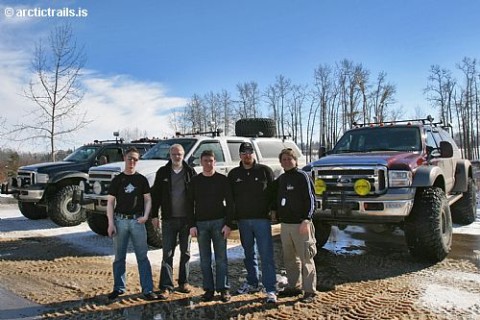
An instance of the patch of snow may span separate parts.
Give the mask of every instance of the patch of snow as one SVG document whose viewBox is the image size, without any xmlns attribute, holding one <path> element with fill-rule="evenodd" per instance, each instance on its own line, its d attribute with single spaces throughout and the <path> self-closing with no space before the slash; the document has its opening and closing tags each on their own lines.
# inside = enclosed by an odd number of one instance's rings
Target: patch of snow
<svg viewBox="0 0 480 320">
<path fill-rule="evenodd" d="M 450 286 L 444 286 L 436 284 L 429 284 L 426 289 L 424 295 L 420 297 L 420 302 L 424 305 L 434 310 L 437 309 L 456 309 L 467 310 L 477 304 L 480 299 L 480 293 L 474 293 L 459 289 L 460 288 L 453 288 Z"/>
<path fill-rule="evenodd" d="M 87 223 L 83 223 L 77 226 L 71 227 L 60 227 L 56 225 L 48 219 L 36 220 L 29 220 L 22 215 L 16 205 L 5 205 L 0 205 L 0 238 L 12 238 L 49 237 L 56 236 L 62 241 L 85 251 L 104 256 L 114 259 L 113 252 L 113 243 L 112 239 L 98 235 L 91 231 Z M 229 260 L 236 260 L 244 258 L 243 248 L 239 242 L 228 241 L 227 248 L 227 255 Z M 148 253 L 149 258 L 153 268 L 160 268 L 162 259 L 162 249 L 151 249 Z M 198 243 L 194 237 L 191 244 L 191 262 L 199 261 Z M 132 248 L 130 248 L 126 258 L 128 263 L 136 264 L 136 259 Z M 178 245 L 174 257 L 174 263 L 177 264 L 180 256 Z"/>
</svg>

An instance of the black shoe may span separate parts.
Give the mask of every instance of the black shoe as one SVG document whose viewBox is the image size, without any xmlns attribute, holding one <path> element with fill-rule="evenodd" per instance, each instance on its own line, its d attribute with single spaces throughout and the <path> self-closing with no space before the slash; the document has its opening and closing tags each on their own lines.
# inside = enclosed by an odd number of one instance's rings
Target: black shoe
<svg viewBox="0 0 480 320">
<path fill-rule="evenodd" d="M 315 297 L 315 293 L 305 293 L 303 297 L 301 298 L 301 302 L 306 303 L 312 303 L 314 301 Z"/>
<path fill-rule="evenodd" d="M 182 283 L 184 284 L 180 284 L 177 290 L 178 292 L 183 293 L 191 293 L 192 290 L 190 285 L 187 283 Z"/>
<path fill-rule="evenodd" d="M 201 300 L 206 302 L 208 301 L 212 301 L 214 297 L 214 291 L 212 290 L 208 290 L 202 295 L 201 299 L 203 299 Z"/>
<path fill-rule="evenodd" d="M 228 290 L 225 290 L 221 291 L 221 301 L 226 302 L 230 301 L 231 300 L 231 296 Z"/>
<path fill-rule="evenodd" d="M 107 295 L 109 296 L 107 296 L 109 300 L 113 300 L 117 298 L 119 296 L 124 294 L 124 292 L 119 290 L 114 290 L 109 294 Z"/>
<path fill-rule="evenodd" d="M 280 297 L 291 297 L 300 295 L 303 292 L 299 289 L 293 288 L 285 288 L 284 290 L 279 292 L 278 295 Z"/>
<path fill-rule="evenodd" d="M 158 299 L 161 300 L 168 300 L 168 299 L 170 295 L 170 291 L 168 289 L 164 289 L 159 292 L 158 293 Z"/>
<path fill-rule="evenodd" d="M 147 292 L 149 293 L 144 293 L 143 295 L 145 299 L 150 301 L 154 300 L 158 300 L 160 298 L 153 292 Z"/>
</svg>

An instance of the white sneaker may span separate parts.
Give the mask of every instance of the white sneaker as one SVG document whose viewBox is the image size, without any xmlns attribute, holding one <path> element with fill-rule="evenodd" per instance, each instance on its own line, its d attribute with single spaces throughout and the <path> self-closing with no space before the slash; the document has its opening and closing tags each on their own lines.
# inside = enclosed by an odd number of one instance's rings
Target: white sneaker
<svg viewBox="0 0 480 320">
<path fill-rule="evenodd" d="M 236 294 L 241 294 L 254 293 L 259 291 L 260 290 L 259 286 L 255 286 L 248 284 L 249 283 L 245 281 L 236 292 L 238 293 Z"/>
<path fill-rule="evenodd" d="M 275 292 L 268 292 L 267 294 L 266 303 L 276 303 L 277 301 L 277 296 Z"/>
</svg>

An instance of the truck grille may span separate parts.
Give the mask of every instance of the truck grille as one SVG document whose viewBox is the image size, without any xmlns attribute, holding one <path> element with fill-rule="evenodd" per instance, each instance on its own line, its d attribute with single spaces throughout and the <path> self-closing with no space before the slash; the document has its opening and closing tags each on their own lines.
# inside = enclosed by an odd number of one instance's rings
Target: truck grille
<svg viewBox="0 0 480 320">
<path fill-rule="evenodd" d="M 16 187 L 23 188 L 36 183 L 35 182 L 36 172 L 30 171 L 18 171 L 16 181 Z"/>
<path fill-rule="evenodd" d="M 326 185 L 326 190 L 329 194 L 342 193 L 346 195 L 356 195 L 354 188 L 354 183 L 360 179 L 364 179 L 369 181 L 372 187 L 371 192 L 367 195 L 377 195 L 386 192 L 387 184 L 387 168 L 383 166 L 374 166 L 370 167 L 313 167 L 312 176 L 315 179 L 322 179 Z"/>
<path fill-rule="evenodd" d="M 120 173 L 121 172 L 103 171 L 105 172 L 99 171 L 92 171 L 94 172 L 89 172 L 88 185 L 86 192 L 87 194 L 93 193 L 94 188 L 93 187 L 95 182 L 96 182 L 100 183 L 101 189 L 100 195 L 106 195 L 108 192 L 109 187 L 114 177 Z"/>
</svg>

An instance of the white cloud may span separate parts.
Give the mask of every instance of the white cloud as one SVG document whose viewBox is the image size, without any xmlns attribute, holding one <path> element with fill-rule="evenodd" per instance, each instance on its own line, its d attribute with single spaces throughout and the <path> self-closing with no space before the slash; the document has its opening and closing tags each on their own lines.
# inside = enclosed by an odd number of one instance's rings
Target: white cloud
<svg viewBox="0 0 480 320">
<path fill-rule="evenodd" d="M 58 141 L 58 148 L 74 148 L 97 139 L 103 140 L 113 138 L 112 132 L 124 129 L 137 130 L 147 133 L 149 137 L 158 137 L 169 136 L 173 134 L 173 129 L 169 127 L 168 113 L 171 109 L 183 106 L 187 100 L 181 97 L 170 97 L 163 84 L 135 79 L 127 75 L 113 75 L 105 76 L 101 71 L 91 70 L 87 70 L 82 80 L 82 84 L 86 90 L 85 95 L 80 107 L 87 111 L 87 119 L 93 120 L 91 124 L 62 141 Z M 0 17 L 0 84 L 0 117 L 6 119 L 9 127 L 22 121 L 27 122 L 36 106 L 22 95 L 27 87 L 31 76 L 30 69 L 30 64 L 35 41 L 46 35 L 45 30 L 32 30 L 31 27 L 39 27 L 35 22 L 23 21 L 23 25 Z M 6 138 L 1 140 L 0 147 L 8 147 L 25 151 L 36 151 L 43 152 L 48 150 L 48 142 L 9 143 Z"/>
<path fill-rule="evenodd" d="M 174 135 L 174 131 L 169 124 L 169 113 L 172 109 L 183 106 L 187 102 L 185 98 L 168 96 L 166 91 L 162 84 L 135 80 L 127 76 L 106 76 L 91 72 L 83 79 L 82 83 L 85 88 L 85 96 L 79 108 L 87 112 L 87 119 L 92 121 L 87 127 L 78 131 L 72 136 L 58 141 L 58 148 L 74 148 L 97 139 L 102 140 L 113 138 L 113 132 L 128 129 L 147 133 L 149 137 L 161 137 Z M 33 103 L 21 95 L 28 82 L 28 72 L 20 62 L 16 63 L 11 61 L 6 68 L 1 68 L 8 72 L 0 74 L 0 82 L 6 84 L 0 87 L 0 98 L 2 102 L 2 116 L 6 118 L 9 125 L 28 121 L 29 116 L 36 107 Z M 44 141 L 44 145 L 33 145 L 26 143 L 19 145 L 20 149 L 36 151 L 44 151 L 48 149 L 48 142 Z M 0 51 L 0 60 L 5 53 Z M 14 146 L 6 144 L 7 148 Z"/>
<path fill-rule="evenodd" d="M 142 131 L 146 131 L 149 137 L 158 137 L 169 136 L 173 134 L 173 130 L 169 125 L 169 110 L 185 105 L 186 99 L 179 97 L 168 97 L 164 87 L 159 83 L 151 83 L 134 80 L 127 76 L 115 76 L 107 77 L 92 74 L 84 82 L 86 89 L 86 94 L 82 103 L 88 113 L 87 117 L 94 122 L 88 126 L 89 137 L 86 141 L 97 139 L 111 138 L 113 131 L 118 131 L 124 129 L 138 129 Z"/>
</svg>

